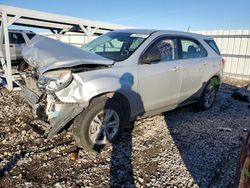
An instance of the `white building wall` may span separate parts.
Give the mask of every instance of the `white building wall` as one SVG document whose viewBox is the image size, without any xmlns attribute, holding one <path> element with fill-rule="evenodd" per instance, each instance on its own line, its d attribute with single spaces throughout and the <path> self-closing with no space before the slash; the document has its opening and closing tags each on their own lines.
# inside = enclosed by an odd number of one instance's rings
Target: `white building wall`
<svg viewBox="0 0 250 188">
<path fill-rule="evenodd" d="M 225 58 L 226 62 L 224 71 L 225 75 L 226 75 L 243 79 L 249 79 L 250 81 L 250 30 L 245 30 L 242 29 L 238 30 L 222 30 L 200 31 L 193 31 L 196 33 L 205 34 L 203 35 L 208 35 L 214 38 L 217 44 L 220 49 L 222 56 Z"/>
<path fill-rule="evenodd" d="M 84 44 L 86 44 L 88 41 L 88 37 L 82 33 L 67 33 L 65 34 L 60 37 L 60 41 L 74 45 L 80 47 Z M 54 39 L 57 39 L 55 34 L 49 33 L 50 34 L 46 33 L 45 33 L 40 34 Z M 90 41 L 91 40 L 95 39 L 98 36 L 91 36 L 91 37 Z"/>
</svg>

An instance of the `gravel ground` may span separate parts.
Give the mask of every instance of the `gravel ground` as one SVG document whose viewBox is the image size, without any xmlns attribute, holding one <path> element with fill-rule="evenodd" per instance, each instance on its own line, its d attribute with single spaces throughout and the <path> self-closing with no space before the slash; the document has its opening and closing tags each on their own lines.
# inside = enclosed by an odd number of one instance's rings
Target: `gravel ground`
<svg viewBox="0 0 250 188">
<path fill-rule="evenodd" d="M 90 154 L 80 149 L 77 160 L 71 161 L 67 159 L 67 153 L 74 143 L 70 130 L 57 135 L 53 140 L 48 140 L 36 133 L 30 128 L 30 124 L 39 124 L 39 122 L 33 119 L 25 102 L 20 96 L 19 92 L 8 92 L 4 89 L 0 89 L 0 187 L 98 187 L 213 187 L 228 187 L 232 186 L 242 138 L 250 127 L 250 110 L 247 103 L 237 101 L 231 98 L 232 91 L 235 87 L 228 84 L 223 84 L 213 108 L 203 112 L 198 112 L 191 106 L 179 109 L 135 122 L 134 130 L 126 130 L 118 141 L 99 154 Z"/>
</svg>

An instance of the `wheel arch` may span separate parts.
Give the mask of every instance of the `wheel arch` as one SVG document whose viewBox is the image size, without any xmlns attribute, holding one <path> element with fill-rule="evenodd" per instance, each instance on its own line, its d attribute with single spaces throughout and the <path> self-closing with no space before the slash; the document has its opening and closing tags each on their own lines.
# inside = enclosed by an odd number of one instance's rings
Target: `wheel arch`
<svg viewBox="0 0 250 188">
<path fill-rule="evenodd" d="M 219 75 L 215 75 L 213 76 L 208 80 L 212 80 L 215 79 L 215 81 L 214 82 L 217 87 L 217 89 L 218 89 L 221 83 L 221 77 Z"/>
<path fill-rule="evenodd" d="M 125 115 L 124 122 L 122 122 L 126 125 L 128 125 L 130 121 L 131 110 L 131 106 L 129 101 L 127 97 L 121 92 L 117 91 L 111 91 L 107 92 L 101 93 L 97 95 L 92 97 L 89 101 L 89 104 L 97 102 L 101 100 L 106 97 L 107 98 L 112 99 L 112 98 L 118 102 L 122 107 L 122 110 Z"/>
</svg>

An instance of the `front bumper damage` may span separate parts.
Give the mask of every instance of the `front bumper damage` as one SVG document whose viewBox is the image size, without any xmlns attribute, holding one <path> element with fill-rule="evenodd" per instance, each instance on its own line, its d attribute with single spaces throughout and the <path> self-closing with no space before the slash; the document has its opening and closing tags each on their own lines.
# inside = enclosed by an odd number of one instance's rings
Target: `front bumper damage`
<svg viewBox="0 0 250 188">
<path fill-rule="evenodd" d="M 32 109 L 34 116 L 43 121 L 44 129 L 44 134 L 50 139 L 56 134 L 68 123 L 82 111 L 83 111 L 84 107 L 86 107 L 86 103 L 65 103 L 60 101 L 54 93 L 44 93 L 40 95 L 30 89 L 25 85 L 19 83 L 20 87 L 21 87 L 24 98 L 26 99 Z"/>
<path fill-rule="evenodd" d="M 103 57 L 96 54 L 68 44 L 36 34 L 31 40 L 22 50 L 22 57 L 24 58 L 24 62 L 20 64 L 18 68 L 22 78 L 18 84 L 22 89 L 24 97 L 32 108 L 33 114 L 44 122 L 45 127 L 44 131 L 48 138 L 51 138 L 76 116 L 88 106 L 88 101 L 89 99 L 86 85 L 84 86 L 83 80 L 75 73 L 88 71 L 103 68 L 113 65 L 114 61 Z M 46 87 L 50 81 L 58 79 L 62 82 L 64 78 L 59 75 L 44 75 L 47 73 L 65 69 L 70 69 L 73 79 L 69 85 L 65 85 L 65 87 L 55 90 L 46 88 Z M 62 76 L 66 76 L 63 73 Z"/>
</svg>

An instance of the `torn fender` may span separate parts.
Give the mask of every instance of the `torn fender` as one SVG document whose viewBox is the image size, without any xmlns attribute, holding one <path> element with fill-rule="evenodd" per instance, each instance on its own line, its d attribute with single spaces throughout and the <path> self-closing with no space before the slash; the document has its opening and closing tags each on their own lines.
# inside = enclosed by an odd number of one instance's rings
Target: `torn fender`
<svg viewBox="0 0 250 188">
<path fill-rule="evenodd" d="M 48 112 L 49 119 L 50 118 L 52 118 L 48 121 L 50 122 L 48 129 L 46 131 L 48 139 L 50 139 L 56 134 L 68 123 L 74 118 L 81 112 L 82 112 L 85 106 L 83 103 L 77 103 L 73 104 L 55 104 L 55 111 Z"/>
<path fill-rule="evenodd" d="M 56 134 L 68 123 L 80 113 L 86 107 L 86 103 L 65 103 L 57 101 L 55 97 L 53 95 L 49 94 L 46 99 L 47 103 L 43 112 L 42 113 L 46 114 L 47 121 L 49 122 L 49 125 L 45 131 L 45 134 L 46 132 L 48 138 L 50 139 Z M 37 114 L 41 113 L 38 108 Z"/>
<path fill-rule="evenodd" d="M 33 114 L 44 122 L 45 127 L 45 133 L 50 140 L 55 134 L 56 134 L 68 123 L 74 118 L 82 111 L 85 109 L 88 104 L 88 103 L 84 102 L 70 103 L 65 103 L 58 100 L 54 94 L 47 94 L 46 99 L 45 101 L 42 101 L 40 97 L 35 93 L 31 90 L 26 87 L 26 86 L 19 83 L 22 89 L 22 91 L 23 97 L 27 100 L 29 104 L 32 108 Z"/>
</svg>

